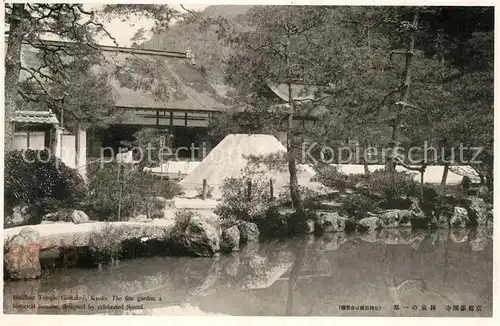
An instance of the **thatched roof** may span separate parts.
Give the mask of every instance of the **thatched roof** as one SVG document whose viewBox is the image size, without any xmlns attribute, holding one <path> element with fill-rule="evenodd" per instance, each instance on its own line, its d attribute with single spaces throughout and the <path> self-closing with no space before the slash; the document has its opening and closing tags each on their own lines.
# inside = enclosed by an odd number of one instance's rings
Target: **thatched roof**
<svg viewBox="0 0 500 326">
<path fill-rule="evenodd" d="M 143 49 L 127 48 L 119 48 L 107 46 L 101 46 L 105 59 L 96 71 L 108 71 L 110 78 L 109 82 L 112 88 L 116 106 L 128 108 L 149 109 L 163 109 L 197 111 L 224 111 L 226 107 L 224 99 L 220 97 L 196 68 L 194 61 L 190 58 L 188 53 L 160 51 Z M 160 79 L 167 90 L 163 97 L 154 96 L 150 90 L 140 86 L 138 81 L 149 80 L 156 84 Z M 24 65 L 35 67 L 37 66 L 36 50 L 27 44 L 23 44 L 22 53 L 22 61 Z M 131 78 L 128 82 L 123 82 L 124 78 L 118 79 L 115 73 L 118 66 L 123 74 L 130 74 Z M 137 74 L 138 68 L 145 70 L 144 76 Z M 26 74 L 21 74 L 20 79 L 23 80 L 27 78 Z"/>
</svg>

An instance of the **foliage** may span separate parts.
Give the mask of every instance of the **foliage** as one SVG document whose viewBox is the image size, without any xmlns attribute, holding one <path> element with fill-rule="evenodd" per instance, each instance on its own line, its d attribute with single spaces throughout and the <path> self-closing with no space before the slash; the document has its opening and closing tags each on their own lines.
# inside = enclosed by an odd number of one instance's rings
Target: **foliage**
<svg viewBox="0 0 500 326">
<path fill-rule="evenodd" d="M 330 165 L 324 165 L 317 168 L 317 173 L 314 177 L 313 181 L 317 181 L 328 187 L 341 191 L 345 191 L 347 188 L 353 184 L 349 179 L 348 175 L 341 172 L 335 167 Z"/>
<path fill-rule="evenodd" d="M 242 220 L 251 222 L 257 217 L 263 214 L 269 205 L 270 200 L 269 187 L 268 181 L 262 178 L 252 178 L 252 189 L 250 201 L 248 195 L 248 178 L 243 176 L 238 178 L 226 178 L 221 186 L 222 198 L 215 208 L 215 213 L 223 219 L 230 220 Z"/>
<path fill-rule="evenodd" d="M 367 217 L 368 212 L 375 213 L 378 209 L 377 202 L 371 198 L 365 195 L 361 194 L 354 194 L 356 195 L 351 195 L 346 198 L 341 208 L 341 213 L 351 218 L 358 220 Z"/>
<path fill-rule="evenodd" d="M 121 237 L 123 233 L 118 227 L 106 222 L 103 228 L 91 232 L 89 236 L 89 250 L 95 263 L 104 264 L 117 261 L 120 257 L 121 252 L 123 248 Z"/>
<path fill-rule="evenodd" d="M 416 192 L 416 185 L 411 174 L 406 172 L 400 172 L 388 173 L 382 170 L 378 170 L 368 175 L 366 179 L 366 186 L 370 193 L 381 197 L 384 202 L 390 202 L 399 198 L 404 197 L 402 198 L 413 196 Z"/>
<path fill-rule="evenodd" d="M 170 148 L 169 144 L 170 144 L 173 136 L 166 129 L 152 128 L 142 128 L 142 129 L 133 134 L 134 140 L 133 145 L 139 149 L 140 153 L 138 152 L 134 153 L 134 160 L 139 161 L 139 168 L 155 166 L 160 161 L 160 164 L 164 163 L 164 157 L 160 157 L 161 151 L 165 154 L 169 152 L 162 149 Z M 151 162 L 148 155 L 151 155 Z M 162 137 L 164 141 L 162 143 Z"/>
<path fill-rule="evenodd" d="M 287 216 L 288 232 L 288 236 L 299 236 L 307 234 L 309 229 L 308 221 L 314 222 L 318 220 L 317 214 L 312 210 L 306 210 L 302 212 L 297 211 Z"/>
<path fill-rule="evenodd" d="M 151 203 L 151 198 L 159 196 L 169 199 L 180 193 L 181 189 L 177 183 L 167 180 L 161 180 L 152 175 L 139 171 L 135 166 L 124 164 L 124 172 L 125 172 L 122 195 L 121 210 L 121 219 L 127 219 L 142 214 L 148 215 Z M 86 203 L 89 208 L 88 215 L 94 215 L 100 220 L 116 220 L 118 208 L 118 195 L 120 192 L 120 183 L 118 180 L 118 172 L 119 164 L 113 163 L 109 163 L 100 167 L 96 167 L 88 173 L 88 195 L 86 199 Z"/>
<path fill-rule="evenodd" d="M 58 208 L 78 205 L 80 201 L 84 198 L 86 192 L 84 181 L 78 173 L 64 164 L 61 160 L 52 155 L 50 151 L 46 150 L 27 150 L 23 151 L 13 151 L 6 153 L 4 174 L 5 178 L 5 189 L 4 200 L 6 208 L 12 208 L 18 205 L 30 205 L 34 210 L 34 215 L 39 217 L 48 212 L 52 212 Z"/>
<path fill-rule="evenodd" d="M 313 210 L 306 210 L 303 212 L 280 213 L 278 205 L 272 205 L 263 214 L 256 217 L 253 221 L 258 227 L 260 234 L 263 239 L 273 239 L 285 237 L 301 236 L 307 234 L 309 229 L 308 222 L 310 220 L 315 222 L 318 218 Z"/>
</svg>

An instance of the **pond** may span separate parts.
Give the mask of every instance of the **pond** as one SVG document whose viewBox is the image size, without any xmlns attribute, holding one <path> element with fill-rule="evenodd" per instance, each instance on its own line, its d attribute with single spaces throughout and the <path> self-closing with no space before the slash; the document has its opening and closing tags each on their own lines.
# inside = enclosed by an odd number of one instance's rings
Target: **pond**
<svg viewBox="0 0 500 326">
<path fill-rule="evenodd" d="M 468 229 L 413 232 L 405 229 L 392 230 L 386 229 L 372 233 L 354 234 L 333 233 L 318 238 L 310 237 L 268 242 L 242 248 L 239 253 L 212 258 L 160 257 L 130 260 L 98 269 L 44 269 L 41 279 L 24 282 L 6 282 L 4 288 L 4 313 L 76 314 L 212 315 L 244 315 L 279 316 L 287 315 L 310 316 L 418 316 L 487 317 L 492 315 L 493 229 Z"/>
</svg>

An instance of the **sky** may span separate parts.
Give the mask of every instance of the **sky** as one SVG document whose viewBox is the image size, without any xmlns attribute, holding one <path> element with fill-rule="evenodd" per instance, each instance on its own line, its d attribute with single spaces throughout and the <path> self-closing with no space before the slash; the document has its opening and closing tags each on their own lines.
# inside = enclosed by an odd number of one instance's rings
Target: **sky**
<svg viewBox="0 0 500 326">
<path fill-rule="evenodd" d="M 106 29 L 117 41 L 120 46 L 130 46 L 132 42 L 130 40 L 133 36 L 141 27 L 149 31 L 154 24 L 153 21 L 138 17 L 135 19 L 131 19 L 127 22 L 123 22 L 119 19 L 115 19 L 109 22 L 104 21 L 102 22 Z M 208 6 L 208 4 L 185 4 L 183 5 L 186 9 L 193 10 L 202 10 Z M 113 41 L 108 37 L 103 37 L 97 41 L 103 45 L 115 45 Z M 89 4 L 83 6 L 89 8 L 96 9 L 104 5 L 95 5 Z M 171 5 L 180 11 L 184 11 L 179 5 Z"/>
</svg>

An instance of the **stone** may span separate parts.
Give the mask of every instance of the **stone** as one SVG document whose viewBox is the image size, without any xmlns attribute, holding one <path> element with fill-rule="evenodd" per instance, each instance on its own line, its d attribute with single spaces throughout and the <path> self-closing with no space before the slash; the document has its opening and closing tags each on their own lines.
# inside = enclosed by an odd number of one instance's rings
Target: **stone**
<svg viewBox="0 0 500 326">
<path fill-rule="evenodd" d="M 467 210 L 465 208 L 456 206 L 455 208 L 454 206 L 454 212 L 451 218 L 450 219 L 450 227 L 455 228 L 463 228 L 467 227 L 470 223 L 470 221 Z"/>
<path fill-rule="evenodd" d="M 334 232 L 340 232 L 345 231 L 348 218 L 342 216 L 336 212 L 323 212 L 319 214 L 319 217 L 314 226 L 316 234 L 320 234 Z"/>
<path fill-rule="evenodd" d="M 13 280 L 18 280 L 37 279 L 41 274 L 41 269 L 39 253 L 40 253 L 39 234 L 35 229 L 29 227 L 25 227 L 20 230 L 19 234 L 15 235 L 8 243 L 7 252 L 4 258 L 5 267 L 8 277 Z"/>
<path fill-rule="evenodd" d="M 411 226 L 413 229 L 424 228 L 428 228 L 431 221 L 429 217 L 426 216 L 426 215 L 421 208 L 419 199 L 415 198 L 412 198 L 412 202 L 411 206 L 409 210 L 410 214 L 410 220 Z"/>
<path fill-rule="evenodd" d="M 412 213 L 408 210 L 394 209 L 390 209 L 384 211 L 380 213 L 380 219 L 382 220 L 384 229 L 386 228 L 409 227 L 411 227 L 411 217 Z"/>
<path fill-rule="evenodd" d="M 237 226 L 235 225 L 231 227 L 222 231 L 221 241 L 221 245 L 220 245 L 222 253 L 223 252 L 234 252 L 239 251 L 240 236 L 240 232 Z"/>
<path fill-rule="evenodd" d="M 72 214 L 71 215 L 71 219 L 74 224 L 77 224 L 89 222 L 89 218 L 87 214 L 85 212 L 78 210 L 73 210 Z"/>
<path fill-rule="evenodd" d="M 6 228 L 21 226 L 29 224 L 29 221 L 31 217 L 32 216 L 28 213 L 29 207 L 25 205 L 21 205 L 13 208 L 13 212 L 12 216 L 9 216 L 5 218 L 5 224 L 4 224 Z"/>
<path fill-rule="evenodd" d="M 315 229 L 315 222 L 313 220 L 309 219 L 306 221 L 307 227 L 306 235 L 307 234 L 313 234 Z"/>
<path fill-rule="evenodd" d="M 240 244 L 246 244 L 250 243 L 259 242 L 259 239 L 260 233 L 256 224 L 249 222 L 241 221 L 238 223 L 238 227 L 240 232 Z"/>
<path fill-rule="evenodd" d="M 470 207 L 471 210 L 475 212 L 477 219 L 477 221 L 479 225 L 483 225 L 487 224 L 489 219 L 490 219 L 489 214 L 490 209 L 491 211 L 491 205 L 487 204 L 484 200 L 484 199 L 476 197 L 471 197 L 470 199 L 471 203 L 469 207 Z"/>
<path fill-rule="evenodd" d="M 373 216 L 369 217 L 367 217 L 362 219 L 358 221 L 358 230 L 361 231 L 372 231 L 377 230 L 381 228 L 383 224 L 382 220 L 379 217 Z"/>
<path fill-rule="evenodd" d="M 434 222 L 433 222 L 437 228 L 442 229 L 446 229 L 450 227 L 450 219 L 444 214 L 440 214 L 440 215 L 434 218 Z"/>
<path fill-rule="evenodd" d="M 220 251 L 220 234 L 217 226 L 213 224 L 213 221 L 203 218 L 198 215 L 191 216 L 191 218 L 184 233 L 184 239 L 183 243 L 189 252 L 197 256 L 212 256 Z"/>
<path fill-rule="evenodd" d="M 481 185 L 477 190 L 477 195 L 482 198 L 486 197 L 488 196 L 490 191 L 488 187 L 484 185 Z"/>
<path fill-rule="evenodd" d="M 58 211 L 46 214 L 42 217 L 42 222 L 73 222 L 73 214 L 74 210 L 70 209 L 62 209 Z"/>
</svg>

